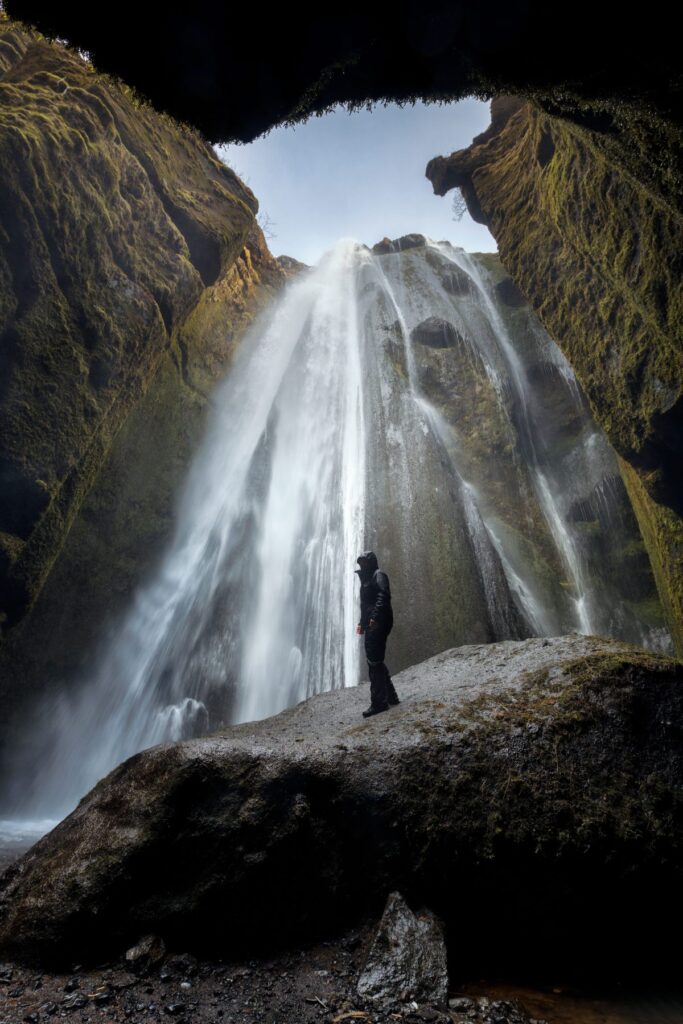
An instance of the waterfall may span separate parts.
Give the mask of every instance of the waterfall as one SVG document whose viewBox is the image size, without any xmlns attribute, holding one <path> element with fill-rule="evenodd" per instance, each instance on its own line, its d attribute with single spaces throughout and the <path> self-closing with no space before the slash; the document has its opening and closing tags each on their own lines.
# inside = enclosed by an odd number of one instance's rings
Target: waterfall
<svg viewBox="0 0 683 1024">
<path fill-rule="evenodd" d="M 655 642 L 620 590 L 600 572 L 600 559 L 617 558 L 614 547 L 638 537 L 617 478 L 614 456 L 592 420 L 568 364 L 525 308 L 511 324 L 482 260 L 439 242 L 381 255 L 352 240 L 341 240 L 314 269 L 295 278 L 246 334 L 234 365 L 212 398 L 212 416 L 179 500 L 176 531 L 153 579 L 140 588 L 123 620 L 115 624 L 83 683 L 44 701 L 30 742 L 12 758 L 18 768 L 14 805 L 37 818 L 65 813 L 96 780 L 128 756 L 152 744 L 199 735 L 227 724 L 269 716 L 319 691 L 358 684 L 362 674 L 354 568 L 358 552 L 373 547 L 391 580 L 397 619 L 386 656 L 393 672 L 450 646 L 570 631 L 601 631 L 639 642 Z M 429 340 L 432 318 L 445 325 L 443 339 Z"/>
</svg>

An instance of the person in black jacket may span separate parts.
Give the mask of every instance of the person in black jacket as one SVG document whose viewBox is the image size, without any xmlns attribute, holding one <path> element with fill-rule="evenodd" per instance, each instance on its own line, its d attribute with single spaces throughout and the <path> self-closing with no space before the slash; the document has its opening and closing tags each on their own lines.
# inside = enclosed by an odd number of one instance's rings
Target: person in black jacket
<svg viewBox="0 0 683 1024">
<path fill-rule="evenodd" d="M 364 636 L 366 656 L 370 681 L 371 705 L 362 715 L 366 717 L 385 711 L 391 705 L 399 704 L 399 700 L 384 661 L 387 637 L 393 626 L 393 615 L 388 575 L 378 568 L 378 561 L 374 552 L 368 551 L 358 557 L 357 562 L 360 567 L 356 572 L 360 580 L 360 601 L 361 613 L 356 632 Z"/>
</svg>

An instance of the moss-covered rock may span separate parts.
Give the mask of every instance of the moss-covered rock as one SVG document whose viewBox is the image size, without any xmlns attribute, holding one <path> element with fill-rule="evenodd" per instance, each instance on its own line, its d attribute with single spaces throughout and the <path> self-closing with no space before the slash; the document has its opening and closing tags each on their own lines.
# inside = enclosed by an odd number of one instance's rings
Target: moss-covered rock
<svg viewBox="0 0 683 1024">
<path fill-rule="evenodd" d="M 1 91 L 9 96 L 0 113 L 0 142 L 7 184 L 0 206 L 25 218 L 11 229 L 0 217 L 0 296 L 4 296 L 1 355 L 3 373 L 0 493 L 5 529 L 0 535 L 0 591 L 5 624 L 23 619 L 6 631 L 0 650 L 1 743 L 22 707 L 39 693 L 73 682 L 107 628 L 125 608 L 137 583 L 151 570 L 172 530 L 176 495 L 203 428 L 211 389 L 229 365 L 238 337 L 285 279 L 254 220 L 255 198 L 199 137 L 138 103 L 74 55 L 0 20 Z M 108 116 L 105 127 L 90 115 L 94 96 Z M 35 284 L 36 294 L 21 305 L 27 278 Z M 104 359 L 112 370 L 105 381 Z"/>
<path fill-rule="evenodd" d="M 14 728 L 16 714 L 39 693 L 57 691 L 78 681 L 100 642 L 129 605 L 134 589 L 155 568 L 174 526 L 176 500 L 205 423 L 213 387 L 229 366 L 237 341 L 262 306 L 282 284 L 281 274 L 256 227 L 240 256 L 220 281 L 205 291 L 163 355 L 146 392 L 128 414 L 77 513 L 59 554 L 30 614 L 8 632 L 0 649 L 0 673 L 4 728 Z"/>
<path fill-rule="evenodd" d="M 4 171 L 0 202 L 0 354 L 3 387 L 0 397 L 0 613 L 7 624 L 17 622 L 34 601 L 116 434 L 153 379 L 166 352 L 183 345 L 181 329 L 207 289 L 224 279 L 244 248 L 258 206 L 252 194 L 197 135 L 139 103 L 130 92 L 99 76 L 83 58 L 12 24 L 0 15 L 0 157 Z"/>
<path fill-rule="evenodd" d="M 614 140 L 568 121 L 546 115 L 529 104 L 509 97 L 492 102 L 492 125 L 469 149 L 430 161 L 427 172 L 437 194 L 460 186 L 474 218 L 487 223 L 498 242 L 501 260 L 571 364 L 597 419 L 622 459 L 632 468 L 630 491 L 637 477 L 645 499 L 635 504 L 652 561 L 659 564 L 658 579 L 663 605 L 669 610 L 671 631 L 681 636 L 680 529 L 683 501 L 680 470 L 683 403 L 683 264 L 680 214 L 659 187 L 638 180 L 618 160 Z"/>
<path fill-rule="evenodd" d="M 467 0 L 432 0 L 427 6 L 413 0 L 336 9 L 281 7 L 256 26 L 251 8 L 213 3 L 187 7 L 163 20 L 145 23 L 134 0 L 120 0 L 115 19 L 102 19 L 99 12 L 73 0 L 4 0 L 7 10 L 92 53 L 97 66 L 123 77 L 161 108 L 201 128 L 211 138 L 249 141 L 278 123 L 295 122 L 344 102 L 361 109 L 371 102 L 457 99 L 515 93 L 530 97 L 554 114 L 599 131 L 618 159 L 639 179 L 666 193 L 681 208 L 681 82 L 678 38 L 667 17 L 625 17 L 611 4 L 575 4 L 559 11 L 548 4 L 526 0 L 493 0 L 476 6 Z"/>
<path fill-rule="evenodd" d="M 596 963 L 643 964 L 666 954 L 671 940 L 660 927 L 663 901 L 673 921 L 680 912 L 683 766 L 681 736 L 683 689 L 680 666 L 625 644 L 576 636 L 455 648 L 394 677 L 402 704 L 365 722 L 360 714 L 368 698 L 361 687 L 324 693 L 263 722 L 235 726 L 201 740 L 154 748 L 132 757 L 97 785 L 70 816 L 5 873 L 0 889 L 2 953 L 25 959 L 84 962 L 120 950 L 152 930 L 171 944 L 241 952 L 334 929 L 341 922 L 380 909 L 387 893 L 396 889 L 436 910 L 458 935 L 467 920 L 467 944 L 458 946 L 458 968 L 468 961 L 540 967 L 562 963 L 563 974 Z M 491 921 L 514 921 L 514 949 L 508 928 L 491 928 Z"/>
</svg>

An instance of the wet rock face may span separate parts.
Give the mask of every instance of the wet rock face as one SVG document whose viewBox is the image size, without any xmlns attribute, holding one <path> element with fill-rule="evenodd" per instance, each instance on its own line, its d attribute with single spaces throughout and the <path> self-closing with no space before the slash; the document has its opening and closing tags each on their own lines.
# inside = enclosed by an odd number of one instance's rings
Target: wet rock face
<svg viewBox="0 0 683 1024">
<path fill-rule="evenodd" d="M 440 349 L 453 347 L 459 344 L 465 344 L 465 339 L 455 326 L 448 321 L 437 317 L 430 317 L 415 327 L 411 333 L 411 337 L 414 342 L 432 348 Z"/>
<path fill-rule="evenodd" d="M 521 307 L 525 305 L 525 299 L 514 282 L 511 277 L 506 277 L 497 284 L 496 288 L 499 298 L 508 306 L 515 308 Z"/>
<path fill-rule="evenodd" d="M 81 961 L 124 950 L 151 931 L 172 946 L 245 951 L 326 931 L 382 905 L 389 891 L 401 890 L 414 906 L 427 905 L 450 926 L 467 920 L 467 943 L 457 949 L 462 971 L 486 958 L 486 965 L 559 962 L 569 967 L 637 963 L 671 959 L 661 928 L 661 906 L 679 915 L 683 763 L 681 674 L 672 662 L 620 643 L 575 635 L 454 649 L 396 676 L 401 705 L 363 721 L 367 696 L 362 687 L 321 694 L 267 721 L 236 726 L 201 740 L 147 750 L 124 763 L 94 789 L 68 818 L 3 875 L 0 897 L 1 953 L 26 959 Z M 516 922 L 514 949 L 507 930 L 490 929 L 501 916 Z"/>
<path fill-rule="evenodd" d="M 470 278 L 457 267 L 453 267 L 448 273 L 444 273 L 441 278 L 444 289 L 449 293 L 455 296 L 463 296 L 469 294 L 472 286 Z"/>
<path fill-rule="evenodd" d="M 125 89 L 101 77 L 83 59 L 16 26 L 0 13 L 0 153 L 3 169 L 0 227 L 0 622 L 17 623 L 36 597 L 87 492 L 108 453 L 114 436 L 153 378 L 161 360 L 207 288 L 221 282 L 239 256 L 255 223 L 256 199 L 201 138 L 141 104 Z"/>
<path fill-rule="evenodd" d="M 390 894 L 376 934 L 358 982 L 358 994 L 385 1009 L 391 1007 L 397 1008 L 410 1001 L 445 1007 L 448 993 L 448 979 L 446 949 L 442 928 L 437 918 L 430 911 L 423 909 L 414 914 L 399 892 Z"/>
<path fill-rule="evenodd" d="M 431 160 L 426 171 L 438 195 L 460 187 L 474 218 L 488 225 L 498 244 L 501 261 L 570 363 L 597 419 L 624 463 L 624 479 L 636 511 L 678 649 L 683 651 L 683 581 L 679 570 L 683 548 L 683 490 L 680 471 L 683 404 L 683 363 L 680 357 L 680 337 L 683 314 L 680 188 L 674 184 L 679 172 L 669 168 L 662 179 L 653 170 L 644 182 L 619 147 L 616 135 L 605 135 L 550 117 L 518 98 L 502 97 L 492 101 L 492 125 L 465 150 Z M 660 125 L 662 151 L 666 151 L 667 129 Z M 572 200 L 559 203 L 560 194 Z"/>
</svg>

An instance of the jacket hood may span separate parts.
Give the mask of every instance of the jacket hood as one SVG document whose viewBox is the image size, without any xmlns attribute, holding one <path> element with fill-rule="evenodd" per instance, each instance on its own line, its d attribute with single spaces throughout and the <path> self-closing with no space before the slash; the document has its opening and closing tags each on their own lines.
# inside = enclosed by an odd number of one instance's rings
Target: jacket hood
<svg viewBox="0 0 683 1024">
<path fill-rule="evenodd" d="M 359 566 L 362 559 L 365 564 L 355 572 L 359 574 L 363 572 L 373 573 L 378 567 L 378 562 L 376 554 L 372 551 L 367 551 L 360 555 L 357 559 Z"/>
</svg>

